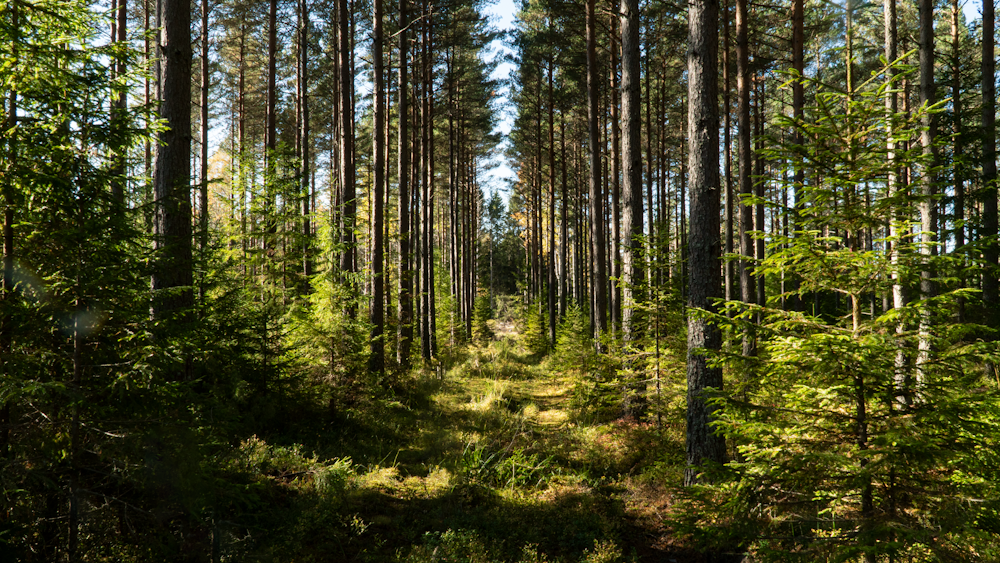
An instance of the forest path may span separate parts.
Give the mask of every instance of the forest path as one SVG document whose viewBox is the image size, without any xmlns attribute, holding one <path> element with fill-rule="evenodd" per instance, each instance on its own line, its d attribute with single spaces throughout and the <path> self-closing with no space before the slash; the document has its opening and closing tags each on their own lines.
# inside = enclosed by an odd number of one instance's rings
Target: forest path
<svg viewBox="0 0 1000 563">
<path fill-rule="evenodd" d="M 578 362 L 534 356 L 513 324 L 490 324 L 496 338 L 484 345 L 459 348 L 439 365 L 419 372 L 411 393 L 392 403 L 375 423 L 394 432 L 372 435 L 383 442 L 354 458 L 373 460 L 357 478 L 346 509 L 364 524 L 364 532 L 346 552 L 349 560 L 462 561 L 489 563 L 494 561 L 613 562 L 699 561 L 699 556 L 678 547 L 664 524 L 664 509 L 672 503 L 671 489 L 663 484 L 680 478 L 673 462 L 684 459 L 677 426 L 618 420 L 613 416 L 589 414 L 603 401 L 616 400 L 590 389 Z"/>
</svg>

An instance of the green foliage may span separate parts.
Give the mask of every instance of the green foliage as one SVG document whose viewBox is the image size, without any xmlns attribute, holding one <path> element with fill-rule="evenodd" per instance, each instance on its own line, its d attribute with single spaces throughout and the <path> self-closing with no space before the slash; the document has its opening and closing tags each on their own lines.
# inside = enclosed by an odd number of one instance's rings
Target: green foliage
<svg viewBox="0 0 1000 563">
<path fill-rule="evenodd" d="M 483 344 L 493 339 L 495 335 L 489 326 L 488 321 L 493 317 L 493 313 L 489 297 L 481 294 L 476 299 L 473 314 L 473 339 L 478 344 Z"/>
<path fill-rule="evenodd" d="M 862 296 L 890 291 L 892 273 L 905 285 L 926 269 L 918 244 L 908 237 L 876 240 L 874 252 L 859 249 L 858 233 L 896 219 L 894 214 L 919 200 L 896 194 L 870 206 L 831 206 L 839 197 L 856 198 L 866 184 L 884 176 L 891 164 L 885 160 L 886 127 L 890 124 L 901 138 L 915 134 L 916 123 L 903 116 L 886 116 L 877 105 L 888 89 L 872 80 L 852 97 L 844 93 L 820 92 L 812 122 L 783 122 L 802 130 L 811 141 L 800 145 L 777 141 L 773 153 L 823 171 L 823 183 L 799 187 L 808 204 L 801 221 L 846 233 L 845 238 L 825 236 L 816 228 L 777 238 L 760 269 L 770 275 L 789 273 L 800 279 L 796 293 L 844 294 L 853 305 L 845 323 L 835 316 L 826 317 L 729 303 L 730 318 L 719 314 L 713 319 L 738 337 L 754 330 L 760 346 L 757 359 L 719 352 L 713 357 L 732 374 L 748 374 L 739 386 L 715 399 L 720 409 L 716 429 L 725 435 L 734 455 L 724 468 L 709 468 L 709 483 L 690 492 L 696 508 L 685 516 L 691 535 L 724 548 L 746 550 L 757 561 L 972 561 L 996 559 L 1000 533 L 992 523 L 1000 498 L 1000 482 L 997 478 L 1000 391 L 985 369 L 1000 360 L 1000 346 L 972 338 L 985 329 L 951 322 L 958 298 L 969 299 L 970 291 L 961 290 L 923 298 L 874 318 L 863 318 L 857 305 Z M 955 271 L 957 258 L 941 256 L 935 264 L 938 272 Z M 902 164 L 922 162 L 920 155 L 901 152 Z M 899 257 L 895 260 L 884 250 L 890 241 Z"/>
<path fill-rule="evenodd" d="M 400 560 L 406 563 L 497 563 L 511 561 L 517 563 L 543 563 L 551 561 L 535 544 L 525 544 L 516 560 L 501 556 L 502 550 L 474 531 L 465 529 L 449 529 L 444 532 L 429 532 L 424 535 L 422 545 L 413 548 L 405 559 Z M 625 563 L 621 550 L 614 542 L 595 540 L 593 548 L 585 551 L 578 563 Z"/>
<path fill-rule="evenodd" d="M 558 473 L 551 456 L 544 458 L 538 454 L 525 452 L 522 448 L 506 449 L 499 451 L 490 451 L 487 447 L 477 444 L 469 444 L 463 452 L 460 463 L 462 472 L 469 480 L 491 486 L 512 489 L 534 488 L 543 486 L 550 478 Z"/>
<path fill-rule="evenodd" d="M 519 318 L 518 329 L 523 345 L 530 355 L 537 357 L 542 357 L 549 351 L 549 345 L 547 333 L 545 328 L 546 318 L 542 307 L 532 304 L 522 305 Z"/>
</svg>

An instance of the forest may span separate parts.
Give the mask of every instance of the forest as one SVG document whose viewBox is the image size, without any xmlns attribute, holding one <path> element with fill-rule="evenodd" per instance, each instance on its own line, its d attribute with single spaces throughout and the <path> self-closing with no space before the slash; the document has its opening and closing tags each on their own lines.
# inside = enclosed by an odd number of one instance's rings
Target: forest
<svg viewBox="0 0 1000 563">
<path fill-rule="evenodd" d="M 1000 562 L 1000 234 L 998 224 L 994 5 L 926 0 L 689 0 L 519 0 L 508 28 L 484 0 L 1 0 L 0 10 L 0 185 L 3 261 L 0 313 L 0 562 L 399 562 L 413 563 L 842 562 Z"/>
</svg>

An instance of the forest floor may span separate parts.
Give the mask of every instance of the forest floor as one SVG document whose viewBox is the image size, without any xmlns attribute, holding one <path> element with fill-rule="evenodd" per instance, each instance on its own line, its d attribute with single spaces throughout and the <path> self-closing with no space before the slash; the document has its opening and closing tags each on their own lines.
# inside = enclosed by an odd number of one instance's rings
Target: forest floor
<svg viewBox="0 0 1000 563">
<path fill-rule="evenodd" d="M 600 396 L 587 386 L 586 368 L 557 358 L 533 356 L 512 324 L 490 324 L 496 338 L 486 346 L 459 348 L 441 362 L 394 386 L 395 395 L 372 405 L 328 413 L 328 426 L 316 432 L 312 458 L 299 453 L 309 445 L 286 446 L 251 444 L 272 460 L 279 458 L 278 450 L 306 457 L 306 470 L 270 470 L 270 479 L 298 501 L 279 495 L 287 506 L 283 547 L 274 544 L 276 559 L 293 543 L 296 560 L 381 561 L 466 561 L 472 563 L 503 561 L 604 562 L 699 562 L 704 558 L 675 538 L 668 519 L 682 476 L 684 455 L 681 369 L 663 370 L 663 396 L 643 422 L 616 417 L 613 407 L 600 414 Z"/>
</svg>

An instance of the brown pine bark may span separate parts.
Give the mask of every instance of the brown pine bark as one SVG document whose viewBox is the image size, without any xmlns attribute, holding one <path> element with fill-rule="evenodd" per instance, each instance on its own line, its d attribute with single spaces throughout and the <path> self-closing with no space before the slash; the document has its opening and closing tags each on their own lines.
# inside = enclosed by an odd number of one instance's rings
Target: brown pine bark
<svg viewBox="0 0 1000 563">
<path fill-rule="evenodd" d="M 548 333 L 550 348 L 554 348 L 556 344 L 556 267 L 555 258 L 556 254 L 555 219 L 555 193 L 556 175 L 554 129 L 554 90 L 553 67 L 551 59 L 548 65 L 548 156 L 549 178 L 549 232 L 547 297 L 548 303 Z"/>
<path fill-rule="evenodd" d="M 398 184 L 399 244 L 398 300 L 397 360 L 400 365 L 405 368 L 409 366 L 409 357 L 413 331 L 412 325 L 413 315 L 412 298 L 413 286 L 412 273 L 410 265 L 411 244 L 410 235 L 410 174 L 409 111 L 408 49 L 409 45 L 408 21 L 409 9 L 407 0 L 400 0 L 399 9 L 399 28 L 398 47 L 399 51 L 398 88 L 398 147 L 397 162 Z"/>
<path fill-rule="evenodd" d="M 599 122 L 599 94 L 598 90 L 599 74 L 596 53 L 596 27 L 595 0 L 586 0 L 587 65 L 589 156 L 589 190 L 591 253 L 591 279 L 592 327 L 597 349 L 601 351 L 600 337 L 608 331 L 607 312 L 607 290 L 605 228 L 602 200 L 601 167 Z"/>
<path fill-rule="evenodd" d="M 720 240 L 720 206 L 717 61 L 718 33 L 718 0 L 694 0 L 689 6 L 688 67 L 688 111 L 689 169 L 691 190 L 689 236 L 689 280 L 688 307 L 714 310 L 712 300 L 720 296 L 721 283 Z M 699 471 L 706 462 L 724 463 L 725 459 L 725 440 L 711 429 L 715 409 L 706 400 L 706 392 L 711 389 L 722 390 L 722 369 L 708 366 L 706 357 L 697 349 L 718 350 L 722 343 L 719 329 L 703 317 L 688 316 L 687 395 L 687 468 L 685 472 L 685 485 L 690 486 L 699 480 Z"/>
<path fill-rule="evenodd" d="M 617 331 L 621 326 L 622 302 L 622 257 L 621 202 L 621 171 L 622 165 L 621 142 L 621 122 L 618 73 L 619 63 L 618 56 L 622 38 L 614 36 L 615 22 L 612 15 L 609 31 L 611 46 L 610 83 L 610 118 L 609 127 L 611 131 L 610 164 L 610 180 L 608 184 L 611 190 L 611 207 L 608 211 L 611 216 L 612 235 L 610 239 L 610 260 L 611 272 L 610 301 L 610 326 L 612 331 Z"/>
<path fill-rule="evenodd" d="M 356 243 L 355 239 L 356 199 L 354 144 L 353 55 L 352 35 L 353 29 L 348 0 L 337 0 L 339 31 L 339 71 L 340 93 L 339 101 L 340 127 L 340 151 L 341 213 L 341 242 L 343 246 L 340 258 L 340 268 L 343 273 L 349 275 L 356 272 Z M 357 313 L 352 307 L 350 311 L 352 317 Z"/>
<path fill-rule="evenodd" d="M 622 325 L 625 341 L 632 341 L 636 335 L 635 316 L 635 286 L 641 282 L 641 257 L 642 245 L 640 241 L 643 233 L 642 170 L 640 83 L 639 0 L 621 0 L 620 15 L 622 50 L 622 123 L 624 127 L 621 154 L 624 169 L 622 191 L 622 229 L 624 237 L 622 248 L 622 277 L 620 285 L 622 292 Z"/>
<path fill-rule="evenodd" d="M 736 0 L 736 28 L 738 119 L 738 145 L 739 189 L 741 197 L 739 230 L 741 258 L 739 264 L 740 274 L 741 300 L 748 305 L 756 302 L 756 294 L 754 282 L 752 278 L 750 261 L 754 254 L 752 237 L 750 233 L 753 227 L 752 207 L 744 199 L 753 195 L 752 174 L 751 130 L 752 128 L 750 107 L 751 83 L 749 60 L 747 0 Z M 745 334 L 742 345 L 742 351 L 745 356 L 754 355 L 754 342 L 751 336 Z"/>
</svg>

